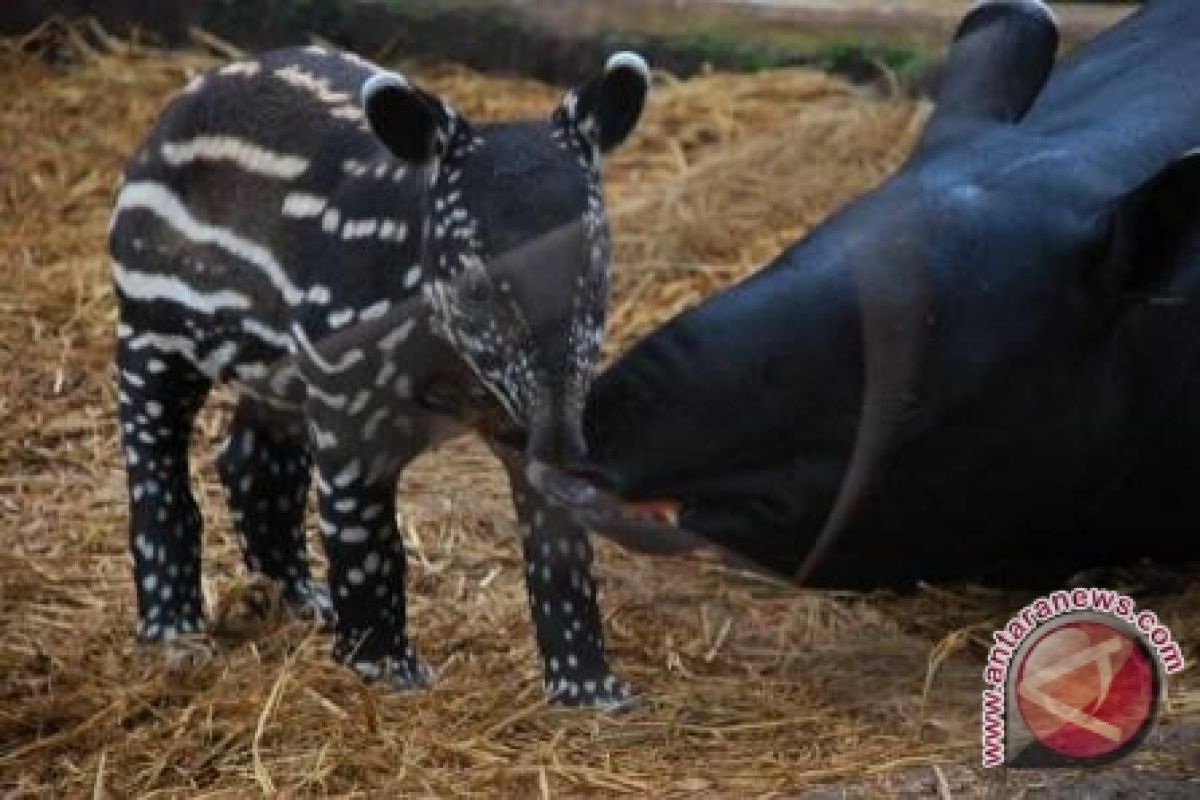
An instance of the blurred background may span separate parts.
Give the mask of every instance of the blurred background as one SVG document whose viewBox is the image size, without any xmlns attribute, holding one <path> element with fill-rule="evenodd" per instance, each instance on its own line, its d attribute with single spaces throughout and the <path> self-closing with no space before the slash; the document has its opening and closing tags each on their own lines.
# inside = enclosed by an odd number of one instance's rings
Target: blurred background
<svg viewBox="0 0 1200 800">
<path fill-rule="evenodd" d="M 817 66 L 858 76 L 876 62 L 907 78 L 920 75 L 970 3 L 966 0 L 247 0 L 245 0 L 8 0 L 0 10 L 0 32 L 21 35 L 56 14 L 68 18 L 92 16 L 112 33 L 124 36 L 136 31 L 150 40 L 176 45 L 192 40 L 198 27 L 241 47 L 261 50 L 314 35 L 364 54 L 450 60 L 477 69 L 507 71 L 555 83 L 576 81 L 607 52 L 616 48 L 639 49 L 657 66 L 683 78 L 703 68 L 741 71 L 783 66 Z M 1132 4 L 1113 0 L 1081 0 L 1056 4 L 1067 43 L 1090 36 L 1126 14 Z"/>
</svg>

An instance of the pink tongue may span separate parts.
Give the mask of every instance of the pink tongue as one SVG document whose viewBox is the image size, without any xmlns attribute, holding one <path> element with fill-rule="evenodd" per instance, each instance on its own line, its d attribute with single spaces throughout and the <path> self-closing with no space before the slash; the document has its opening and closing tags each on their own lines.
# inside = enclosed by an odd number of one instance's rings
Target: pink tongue
<svg viewBox="0 0 1200 800">
<path fill-rule="evenodd" d="M 678 524 L 680 504 L 676 501 L 670 500 L 653 500 L 651 501 L 637 501 L 625 503 L 626 507 L 635 512 L 659 521 L 674 525 Z"/>
<path fill-rule="evenodd" d="M 559 470 L 541 461 L 531 460 L 526 467 L 526 476 L 532 485 L 554 502 L 574 511 L 590 511 L 603 515 L 631 515 L 636 518 L 648 519 L 672 524 L 677 524 L 679 503 L 669 500 L 658 500 L 625 502 L 600 491 L 585 480 Z"/>
</svg>

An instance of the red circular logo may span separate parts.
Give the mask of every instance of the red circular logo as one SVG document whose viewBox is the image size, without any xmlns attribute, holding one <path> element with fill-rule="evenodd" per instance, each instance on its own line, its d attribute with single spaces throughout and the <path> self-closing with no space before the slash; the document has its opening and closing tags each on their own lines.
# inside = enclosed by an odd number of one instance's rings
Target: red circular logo
<svg viewBox="0 0 1200 800">
<path fill-rule="evenodd" d="M 1114 625 L 1090 620 L 1066 622 L 1045 632 L 1027 648 L 1017 673 L 1016 695 L 1019 712 L 1030 733 L 1045 746 L 1067 757 L 1085 760 L 1108 757 L 1135 740 L 1151 725 L 1157 698 L 1156 668 L 1144 645 L 1136 637 Z"/>
</svg>

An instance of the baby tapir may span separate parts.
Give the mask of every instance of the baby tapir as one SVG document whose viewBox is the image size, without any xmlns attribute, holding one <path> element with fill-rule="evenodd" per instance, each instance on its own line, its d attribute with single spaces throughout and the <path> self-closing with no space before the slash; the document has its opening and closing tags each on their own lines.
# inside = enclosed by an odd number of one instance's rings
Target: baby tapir
<svg viewBox="0 0 1200 800">
<path fill-rule="evenodd" d="M 607 303 L 609 244 L 600 186 L 600 155 L 624 141 L 641 116 L 649 74 L 640 56 L 614 54 L 600 75 L 573 90 L 546 119 L 473 126 L 438 97 L 351 54 L 309 46 L 228 65 L 194 81 L 169 107 L 127 168 L 112 219 L 110 242 L 120 314 L 117 353 L 121 426 L 128 479 L 140 640 L 163 641 L 204 627 L 200 593 L 201 520 L 189 489 L 188 438 L 195 415 L 215 381 L 234 385 L 241 395 L 218 464 L 248 569 L 279 581 L 289 604 L 333 620 L 336 656 L 365 678 L 404 688 L 424 686 L 432 677 L 405 635 L 404 553 L 396 522 L 395 489 L 401 469 L 435 441 L 470 427 L 490 438 L 508 467 L 522 532 L 529 595 L 549 693 L 569 704 L 616 705 L 630 692 L 607 668 L 586 534 L 529 488 L 524 464 L 568 461 L 582 453 L 581 412 L 598 356 Z M 320 527 L 329 563 L 328 593 L 312 584 L 304 545 L 303 506 L 314 467 L 319 491 Z"/>
</svg>

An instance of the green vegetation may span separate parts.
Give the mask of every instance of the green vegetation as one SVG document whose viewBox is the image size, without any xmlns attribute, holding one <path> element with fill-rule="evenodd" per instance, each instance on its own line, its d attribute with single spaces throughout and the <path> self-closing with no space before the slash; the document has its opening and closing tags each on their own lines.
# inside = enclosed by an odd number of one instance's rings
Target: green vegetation
<svg viewBox="0 0 1200 800">
<path fill-rule="evenodd" d="M 574 24 L 562 7 L 516 6 L 502 0 L 379 0 L 375 3 L 357 3 L 346 0 L 214 0 L 201 12 L 200 25 L 251 50 L 304 40 L 312 33 L 370 56 L 411 56 L 457 60 L 479 69 L 517 72 L 560 83 L 575 80 L 608 51 L 624 47 L 642 51 L 659 67 L 683 76 L 707 67 L 733 71 L 756 71 L 784 66 L 814 66 L 867 81 L 883 67 L 902 79 L 922 73 L 932 60 L 936 45 L 909 31 L 873 33 L 866 37 L 854 30 L 816 30 L 803 26 L 777 25 L 723 6 L 705 6 L 685 15 L 664 5 L 628 6 L 615 3 L 588 17 L 588 26 Z"/>
<path fill-rule="evenodd" d="M 816 61 L 818 66 L 833 72 L 845 72 L 855 64 L 865 61 L 875 61 L 888 69 L 899 77 L 904 77 L 920 73 L 930 66 L 931 59 L 929 54 L 916 48 L 861 41 L 839 41 L 830 42 L 822 47 L 817 54 Z"/>
</svg>

